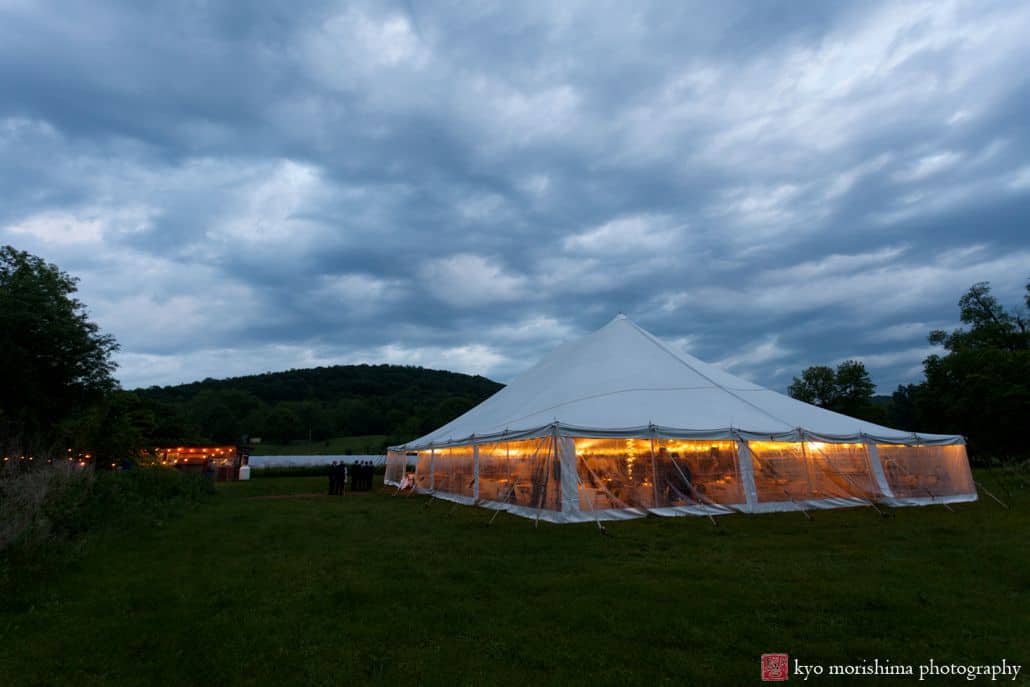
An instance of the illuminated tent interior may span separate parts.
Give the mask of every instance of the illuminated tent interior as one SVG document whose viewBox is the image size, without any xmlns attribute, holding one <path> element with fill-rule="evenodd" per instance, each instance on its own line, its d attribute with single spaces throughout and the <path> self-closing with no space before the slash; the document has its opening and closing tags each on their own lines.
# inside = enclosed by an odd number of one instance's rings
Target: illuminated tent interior
<svg viewBox="0 0 1030 687">
<path fill-rule="evenodd" d="M 410 454 L 416 454 L 415 491 L 460 503 L 478 505 L 551 522 L 585 522 L 655 515 L 712 515 L 739 512 L 754 513 L 878 504 L 896 506 L 937 504 L 977 500 L 962 436 L 921 434 L 895 430 L 819 408 L 753 384 L 671 348 L 621 314 L 600 330 L 556 349 L 523 375 L 476 407 L 430 434 L 389 450 L 385 482 L 399 486 Z"/>
</svg>

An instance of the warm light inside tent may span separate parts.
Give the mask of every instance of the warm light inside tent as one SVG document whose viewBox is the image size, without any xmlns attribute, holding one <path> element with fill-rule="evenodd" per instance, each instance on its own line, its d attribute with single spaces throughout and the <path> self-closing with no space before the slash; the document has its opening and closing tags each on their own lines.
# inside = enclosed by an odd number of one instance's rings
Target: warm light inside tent
<svg viewBox="0 0 1030 687">
<path fill-rule="evenodd" d="M 881 492 L 876 484 L 866 445 L 858 443 L 790 442 L 766 442 L 757 441 L 748 443 L 752 458 L 752 466 L 758 502 L 802 501 L 835 498 L 879 498 Z"/>
<path fill-rule="evenodd" d="M 737 445 L 735 441 L 699 441 L 640 438 L 630 439 L 577 439 L 575 443 L 577 460 L 581 510 L 599 510 L 615 508 L 666 508 L 740 504 L 745 502 L 737 461 Z"/>
<path fill-rule="evenodd" d="M 929 446 L 925 445 L 908 446 L 887 444 L 878 444 L 877 449 L 886 479 L 897 498 L 938 498 L 973 492 L 975 489 L 964 445 Z"/>
</svg>

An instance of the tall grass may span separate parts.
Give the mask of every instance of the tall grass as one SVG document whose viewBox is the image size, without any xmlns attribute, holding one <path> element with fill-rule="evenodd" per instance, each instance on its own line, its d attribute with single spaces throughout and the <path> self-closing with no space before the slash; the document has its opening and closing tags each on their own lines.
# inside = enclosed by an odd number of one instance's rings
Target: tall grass
<svg viewBox="0 0 1030 687">
<path fill-rule="evenodd" d="M 214 485 L 205 477 L 160 467 L 139 468 L 126 471 L 95 473 L 92 469 L 56 463 L 27 469 L 12 467 L 0 470 L 0 596 L 12 601 L 28 588 L 38 587 L 37 581 L 59 573 L 78 557 L 90 533 L 103 529 L 130 527 L 166 518 L 214 493 Z"/>
</svg>

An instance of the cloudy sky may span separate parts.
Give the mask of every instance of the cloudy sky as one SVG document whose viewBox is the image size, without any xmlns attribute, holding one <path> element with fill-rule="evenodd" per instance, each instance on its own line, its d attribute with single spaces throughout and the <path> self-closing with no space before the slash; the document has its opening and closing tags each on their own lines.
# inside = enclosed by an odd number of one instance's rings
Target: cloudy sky
<svg viewBox="0 0 1030 687">
<path fill-rule="evenodd" d="M 481 373 L 506 382 L 559 342 L 594 330 L 622 310 L 674 346 L 781 391 L 805 365 L 861 358 L 883 391 L 919 377 L 929 329 L 957 325 L 957 298 L 975 281 L 990 281 L 1004 302 L 1015 306 L 1030 272 L 1030 8 L 1027 2 L 830 3 L 826 2 L 580 3 L 169 3 L 0 1 L 0 241 L 44 257 L 81 278 L 81 296 L 95 319 L 121 342 L 119 378 L 128 387 L 335 363 L 392 362 Z"/>
</svg>

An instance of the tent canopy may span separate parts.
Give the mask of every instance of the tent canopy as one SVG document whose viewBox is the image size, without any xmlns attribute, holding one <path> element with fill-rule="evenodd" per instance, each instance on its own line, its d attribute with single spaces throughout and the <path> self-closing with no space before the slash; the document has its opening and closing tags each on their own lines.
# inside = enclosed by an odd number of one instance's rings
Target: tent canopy
<svg viewBox="0 0 1030 687">
<path fill-rule="evenodd" d="M 499 392 L 455 420 L 394 450 L 411 450 L 482 443 L 507 438 L 542 436 L 558 427 L 564 436 L 655 436 L 704 439 L 866 441 L 901 444 L 945 445 L 965 443 L 960 435 L 918 434 L 892 429 L 807 404 L 735 376 L 684 353 L 673 350 L 621 313 L 601 329 L 579 340 L 562 345 Z"/>
<path fill-rule="evenodd" d="M 659 515 L 715 515 L 736 512 L 757 513 L 881 504 L 895 506 L 972 501 L 977 497 L 962 437 L 954 435 L 918 435 L 873 424 L 806 404 L 734 376 L 670 348 L 621 314 L 594 334 L 560 347 L 500 392 L 438 430 L 388 452 L 385 482 L 392 485 L 411 484 L 418 492 L 552 522 L 578 522 Z M 414 454 L 416 467 L 413 479 L 407 472 L 408 454 Z"/>
</svg>

